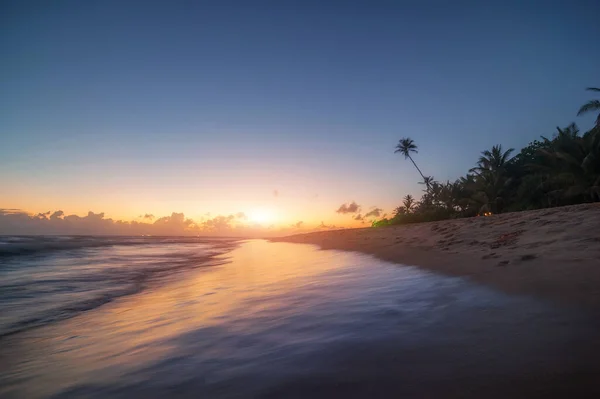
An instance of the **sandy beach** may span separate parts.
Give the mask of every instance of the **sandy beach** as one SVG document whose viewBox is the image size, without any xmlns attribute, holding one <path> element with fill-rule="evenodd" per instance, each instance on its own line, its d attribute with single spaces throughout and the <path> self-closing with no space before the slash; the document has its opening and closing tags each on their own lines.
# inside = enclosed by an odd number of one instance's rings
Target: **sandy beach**
<svg viewBox="0 0 600 399">
<path fill-rule="evenodd" d="M 552 300 L 600 308 L 600 204 L 596 203 L 479 217 L 409 225 L 374 228 L 350 229 L 294 235 L 272 240 L 278 241 L 315 244 L 324 249 L 333 249 L 364 252 L 388 261 L 417 266 L 448 275 L 463 276 L 506 292 L 537 296 Z"/>
</svg>

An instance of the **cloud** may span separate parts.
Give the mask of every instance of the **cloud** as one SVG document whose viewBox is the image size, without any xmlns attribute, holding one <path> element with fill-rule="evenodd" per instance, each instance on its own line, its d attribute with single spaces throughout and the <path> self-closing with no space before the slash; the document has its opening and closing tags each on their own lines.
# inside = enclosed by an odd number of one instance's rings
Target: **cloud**
<svg viewBox="0 0 600 399">
<path fill-rule="evenodd" d="M 364 215 L 365 218 L 370 217 L 380 217 L 383 211 L 383 209 L 375 207 L 373 209 Z"/>
<path fill-rule="evenodd" d="M 43 213 L 39 213 L 33 217 L 40 219 L 48 219 L 51 213 L 51 211 L 50 211 Z"/>
<path fill-rule="evenodd" d="M 322 221 L 320 225 L 317 226 L 317 229 L 321 230 L 325 229 L 330 230 L 330 229 L 334 229 L 338 228 L 334 225 L 327 225 Z"/>
<path fill-rule="evenodd" d="M 94 220 L 100 220 L 104 219 L 105 213 L 103 212 L 99 213 L 95 213 L 91 211 L 89 211 L 87 216 L 85 216 L 89 219 Z"/>
<path fill-rule="evenodd" d="M 20 209 L 10 208 L 0 208 L 0 215 L 19 214 L 25 214 L 25 212 L 24 211 Z"/>
<path fill-rule="evenodd" d="M 150 220 L 152 220 L 156 217 L 152 214 L 145 214 L 144 216 L 143 214 L 143 219 Z"/>
<path fill-rule="evenodd" d="M 314 231 L 335 229 L 340 228 L 334 225 L 328 225 L 323 222 L 319 225 L 314 227 L 308 227 L 305 222 L 300 221 L 281 227 L 273 225 L 263 226 L 248 222 L 246 216 L 243 212 L 239 212 L 227 215 L 220 215 L 202 220 L 193 220 L 182 213 L 174 212 L 167 216 L 150 218 L 151 214 L 142 215 L 134 221 L 116 220 L 108 217 L 102 212 L 96 212 L 90 211 L 82 216 L 75 214 L 67 214 L 61 210 L 36 213 L 28 213 L 18 209 L 0 208 L 0 235 L 111 235 L 134 236 L 142 235 L 161 236 L 176 236 L 197 235 L 255 237 L 262 237 L 297 233 L 301 231 Z"/>
<path fill-rule="evenodd" d="M 184 213 L 178 213 L 174 212 L 169 216 L 162 217 L 158 219 L 152 224 L 156 230 L 162 234 L 170 235 L 171 234 L 181 234 L 192 231 L 197 229 L 195 222 L 191 219 L 185 217 Z"/>
<path fill-rule="evenodd" d="M 362 216 L 363 215 L 359 213 L 359 214 L 353 217 L 353 219 L 359 221 L 361 221 L 365 218 Z"/>
<path fill-rule="evenodd" d="M 347 204 L 343 204 L 338 208 L 336 212 L 342 214 L 355 213 L 360 211 L 360 205 L 353 201 L 351 203 Z"/>
<path fill-rule="evenodd" d="M 273 195 L 274 197 L 278 197 L 279 195 L 279 191 L 277 190 L 273 190 Z"/>
<path fill-rule="evenodd" d="M 230 235 L 234 232 L 238 235 L 246 235 L 259 234 L 257 228 L 234 224 L 243 216 L 240 212 L 235 215 L 217 216 L 199 224 L 182 213 L 173 212 L 171 215 L 158 218 L 152 224 L 147 217 L 140 221 L 134 221 L 114 220 L 106 217 L 103 212 L 97 213 L 90 211 L 84 216 L 73 214 L 66 215 L 63 211 L 49 212 L 30 214 L 17 209 L 0 209 L 0 235 L 92 235 L 192 235 L 205 234 L 218 235 L 222 233 Z"/>
<path fill-rule="evenodd" d="M 227 216 L 217 216 L 211 219 L 205 221 L 202 225 L 203 229 L 214 232 L 219 232 L 228 231 L 232 230 L 234 226 L 230 223 L 235 219 L 235 215 L 229 215 Z"/>
<path fill-rule="evenodd" d="M 50 220 L 54 220 L 61 219 L 64 217 L 64 212 L 62 210 L 56 211 L 50 215 Z"/>
<path fill-rule="evenodd" d="M 115 223 L 112 219 L 104 219 L 104 213 L 89 212 L 86 216 L 82 217 L 75 215 L 64 216 L 64 212 L 60 211 L 52 212 L 50 211 L 29 216 L 26 212 L 13 210 L 3 210 L 0 213 L 0 234 L 5 234 L 9 235 L 16 234 L 117 234 L 122 233 L 114 229 Z"/>
</svg>

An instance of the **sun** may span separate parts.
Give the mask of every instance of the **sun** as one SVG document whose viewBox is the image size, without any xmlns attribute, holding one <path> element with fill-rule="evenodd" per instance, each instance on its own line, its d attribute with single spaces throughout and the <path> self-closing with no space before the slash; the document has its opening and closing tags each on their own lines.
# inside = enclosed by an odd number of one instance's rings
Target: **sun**
<svg viewBox="0 0 600 399">
<path fill-rule="evenodd" d="M 273 212 L 270 211 L 265 209 L 256 209 L 250 212 L 249 211 L 248 217 L 251 222 L 259 224 L 265 224 L 271 222 L 273 219 Z"/>
</svg>

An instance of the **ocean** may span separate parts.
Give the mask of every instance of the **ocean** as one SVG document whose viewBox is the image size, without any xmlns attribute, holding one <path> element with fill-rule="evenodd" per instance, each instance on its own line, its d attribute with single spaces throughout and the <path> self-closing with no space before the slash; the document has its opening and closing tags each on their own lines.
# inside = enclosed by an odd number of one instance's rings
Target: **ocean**
<svg viewBox="0 0 600 399">
<path fill-rule="evenodd" d="M 0 318 L 0 336 L 6 335 L 74 316 L 81 312 L 93 309 L 122 296 L 138 292 L 154 281 L 171 278 L 179 270 L 185 270 L 212 265 L 211 258 L 232 248 L 234 241 L 220 238 L 168 237 L 105 237 L 83 236 L 0 236 L 0 304 L 2 311 Z"/>
<path fill-rule="evenodd" d="M 0 248 L 0 398 L 206 397 L 213 398 L 391 397 L 559 397 L 569 394 L 600 392 L 595 373 L 598 369 L 598 319 L 584 310 L 524 296 L 510 296 L 459 278 L 439 275 L 410 266 L 392 264 L 358 253 L 323 250 L 310 245 L 213 238 L 179 237 L 1 237 Z"/>
</svg>

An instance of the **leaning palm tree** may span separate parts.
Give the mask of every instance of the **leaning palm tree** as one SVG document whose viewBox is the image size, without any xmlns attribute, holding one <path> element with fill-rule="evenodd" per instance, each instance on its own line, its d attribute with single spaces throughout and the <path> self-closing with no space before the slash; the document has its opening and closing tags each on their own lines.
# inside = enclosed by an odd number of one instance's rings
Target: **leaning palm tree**
<svg viewBox="0 0 600 399">
<path fill-rule="evenodd" d="M 413 153 L 418 153 L 418 148 L 412 139 L 408 138 L 401 138 L 399 142 L 396 147 L 395 153 L 399 153 L 404 155 L 405 159 L 410 159 L 411 161 L 422 177 L 425 182 L 427 180 L 415 162 L 412 158 L 410 154 Z"/>
<path fill-rule="evenodd" d="M 600 101 L 598 100 L 591 100 L 582 106 L 581 106 L 577 114 L 579 116 L 580 116 L 589 112 L 591 112 L 600 111 Z M 590 88 L 585 89 L 589 91 L 600 92 L 600 88 L 590 87 Z M 600 112 L 596 120 L 596 125 L 600 127 Z"/>
</svg>

